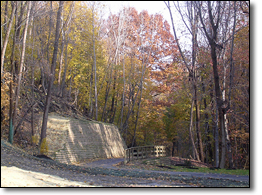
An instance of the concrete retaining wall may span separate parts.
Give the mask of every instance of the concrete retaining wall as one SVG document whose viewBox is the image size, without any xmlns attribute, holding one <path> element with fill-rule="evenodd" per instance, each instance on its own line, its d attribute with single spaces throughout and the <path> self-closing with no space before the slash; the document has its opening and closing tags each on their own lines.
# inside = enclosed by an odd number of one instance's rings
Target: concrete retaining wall
<svg viewBox="0 0 262 195">
<path fill-rule="evenodd" d="M 81 162 L 88 159 L 105 158 L 115 158 L 124 157 L 125 149 L 127 148 L 125 143 L 119 132 L 118 128 L 115 125 L 97 122 L 93 122 L 85 120 L 75 119 L 63 117 L 59 116 L 55 114 L 50 114 L 48 119 L 47 130 L 47 142 L 49 147 L 49 151 L 48 155 L 55 160 L 64 163 L 68 163 Z"/>
</svg>

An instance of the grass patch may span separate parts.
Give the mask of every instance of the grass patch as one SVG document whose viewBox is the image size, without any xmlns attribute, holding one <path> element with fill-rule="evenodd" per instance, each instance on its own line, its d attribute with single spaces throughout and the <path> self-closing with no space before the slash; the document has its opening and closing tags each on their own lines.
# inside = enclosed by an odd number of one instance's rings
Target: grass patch
<svg viewBox="0 0 262 195">
<path fill-rule="evenodd" d="M 177 166 L 172 166 L 171 165 L 172 169 L 171 171 L 182 172 L 193 172 L 210 173 L 223 174 L 240 175 L 249 175 L 249 170 L 236 169 L 236 170 L 219 169 L 212 170 L 208 168 L 198 167 L 198 169 L 194 169 L 185 167 Z"/>
<path fill-rule="evenodd" d="M 239 175 L 249 175 L 249 170 L 238 169 L 234 170 L 222 169 L 216 169 L 212 170 L 209 168 L 200 167 L 192 166 L 191 162 L 189 161 L 185 161 L 184 166 L 178 166 L 172 165 L 162 162 L 159 161 L 159 159 L 146 159 L 148 160 L 143 160 L 141 163 L 142 167 L 137 166 L 137 168 L 141 168 L 151 170 L 173 171 L 176 172 L 191 172 L 210 173 L 222 174 Z"/>
</svg>

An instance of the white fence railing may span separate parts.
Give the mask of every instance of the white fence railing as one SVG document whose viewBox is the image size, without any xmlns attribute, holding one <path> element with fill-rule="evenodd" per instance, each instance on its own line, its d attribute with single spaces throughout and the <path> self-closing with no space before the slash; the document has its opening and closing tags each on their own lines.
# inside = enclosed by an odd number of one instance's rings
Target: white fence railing
<svg viewBox="0 0 262 195">
<path fill-rule="evenodd" d="M 126 163 L 133 160 L 142 159 L 152 157 L 166 156 L 166 153 L 165 146 L 141 146 L 137 147 L 133 147 L 125 149 L 125 160 L 124 162 Z"/>
</svg>

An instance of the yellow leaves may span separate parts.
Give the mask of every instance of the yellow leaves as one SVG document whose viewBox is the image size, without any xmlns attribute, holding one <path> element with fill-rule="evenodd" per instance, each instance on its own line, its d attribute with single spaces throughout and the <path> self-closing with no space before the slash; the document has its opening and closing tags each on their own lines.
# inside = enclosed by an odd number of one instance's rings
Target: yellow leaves
<svg viewBox="0 0 262 195">
<path fill-rule="evenodd" d="M 10 95 L 9 97 L 10 89 L 10 83 L 13 83 L 11 75 L 8 71 L 1 76 L 1 111 L 3 114 L 3 121 L 1 121 L 1 129 L 6 125 L 8 124 L 9 114 L 9 105 Z"/>
<path fill-rule="evenodd" d="M 8 72 L 6 72 L 6 74 L 5 72 L 1 78 L 1 110 L 3 107 L 8 105 L 9 97 L 9 89 L 10 91 L 9 86 L 11 81 L 12 83 L 12 78 L 10 73 Z"/>
<path fill-rule="evenodd" d="M 31 140 L 32 138 L 32 142 L 33 144 L 37 144 L 37 143 L 39 139 L 40 138 L 36 135 L 32 136 Z"/>
<path fill-rule="evenodd" d="M 40 148 L 40 154 L 42 154 L 47 155 L 48 153 L 48 144 L 46 140 L 46 138 L 44 138 L 41 143 Z"/>
</svg>

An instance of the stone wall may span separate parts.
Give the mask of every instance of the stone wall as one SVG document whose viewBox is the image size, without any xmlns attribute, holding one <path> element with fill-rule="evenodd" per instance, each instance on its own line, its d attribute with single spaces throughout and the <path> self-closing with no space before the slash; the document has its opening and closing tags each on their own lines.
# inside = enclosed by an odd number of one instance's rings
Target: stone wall
<svg viewBox="0 0 262 195">
<path fill-rule="evenodd" d="M 92 122 L 87 120 L 68 118 L 70 117 L 62 117 L 55 114 L 49 114 L 47 128 L 47 142 L 49 147 L 49 151 L 48 155 L 53 159 L 63 163 L 68 163 L 81 162 L 89 159 L 104 158 L 115 158 L 124 157 L 124 149 L 126 149 L 126 145 L 124 141 L 119 132 L 118 128 L 114 125 L 105 123 L 97 122 Z"/>
</svg>

